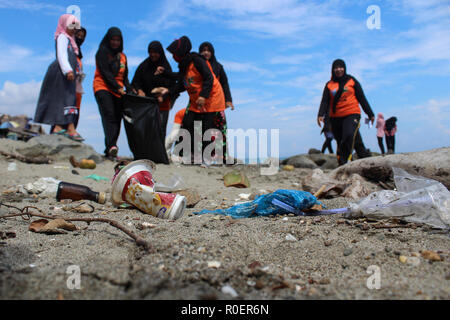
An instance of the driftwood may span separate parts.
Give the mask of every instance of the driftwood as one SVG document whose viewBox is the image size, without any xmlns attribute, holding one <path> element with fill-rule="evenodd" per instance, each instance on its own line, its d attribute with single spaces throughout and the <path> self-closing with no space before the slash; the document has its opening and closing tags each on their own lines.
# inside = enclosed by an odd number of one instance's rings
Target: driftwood
<svg viewBox="0 0 450 320">
<path fill-rule="evenodd" d="M 4 156 L 16 159 L 22 162 L 28 163 L 31 164 L 51 164 L 52 162 L 52 160 L 46 157 L 38 157 L 32 158 L 21 155 L 16 152 L 14 154 L 5 152 L 0 150 L 0 154 L 4 155 Z"/>
<path fill-rule="evenodd" d="M 85 218 L 73 217 L 69 218 L 58 216 L 48 216 L 41 214 L 30 213 L 30 209 L 34 209 L 42 213 L 44 213 L 36 207 L 30 206 L 24 207 L 22 210 L 16 207 L 4 204 L 0 202 L 0 206 L 2 205 L 9 208 L 13 208 L 22 212 L 17 214 L 4 215 L 0 216 L 0 218 L 5 218 L 16 217 L 20 216 L 25 219 L 33 217 L 38 217 L 46 219 L 63 219 L 66 221 L 74 221 L 90 223 L 93 222 L 100 222 L 107 223 L 116 228 L 122 231 L 133 239 L 135 240 L 136 244 L 143 247 L 147 250 L 153 249 L 152 245 L 147 241 L 141 237 L 137 235 L 116 221 L 104 218 Z"/>
</svg>

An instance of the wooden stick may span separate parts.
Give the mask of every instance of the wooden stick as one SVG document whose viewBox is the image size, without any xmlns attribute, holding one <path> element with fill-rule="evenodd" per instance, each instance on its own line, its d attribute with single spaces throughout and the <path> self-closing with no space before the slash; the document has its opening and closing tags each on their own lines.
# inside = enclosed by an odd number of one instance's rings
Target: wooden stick
<svg viewBox="0 0 450 320">
<path fill-rule="evenodd" d="M 81 218 L 77 217 L 73 218 L 68 218 L 57 216 L 52 217 L 40 214 L 30 213 L 28 209 L 35 209 L 42 213 L 42 211 L 35 207 L 29 206 L 26 207 L 21 210 L 15 207 L 4 205 L 10 207 L 17 209 L 22 212 L 18 214 L 12 214 L 8 215 L 0 216 L 0 218 L 5 218 L 21 216 L 23 218 L 24 216 L 45 218 L 46 219 L 63 219 L 67 221 L 76 221 L 89 223 L 94 222 L 102 222 L 107 223 L 116 228 L 122 231 L 135 240 L 138 245 L 143 246 L 147 250 L 153 249 L 152 245 L 147 241 L 141 237 L 137 235 L 116 221 L 104 218 Z M 5 204 L 0 203 L 1 206 Z"/>
<path fill-rule="evenodd" d="M 17 153 L 12 154 L 0 150 L 0 154 L 4 155 L 4 156 L 16 159 L 22 162 L 34 164 L 48 164 L 52 163 L 52 160 L 46 157 L 38 157 L 34 158 L 26 157 Z"/>
<path fill-rule="evenodd" d="M 319 198 L 322 194 L 327 186 L 326 183 L 324 186 L 323 184 L 320 188 L 314 195 L 316 198 Z"/>
</svg>

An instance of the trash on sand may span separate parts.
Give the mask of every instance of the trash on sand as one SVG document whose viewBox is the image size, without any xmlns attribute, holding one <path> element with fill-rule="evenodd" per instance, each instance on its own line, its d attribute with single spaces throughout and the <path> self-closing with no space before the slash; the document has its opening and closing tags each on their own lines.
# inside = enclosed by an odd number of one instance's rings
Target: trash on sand
<svg viewBox="0 0 450 320">
<path fill-rule="evenodd" d="M 209 261 L 208 264 L 208 268 L 216 268 L 216 269 L 220 267 L 221 265 L 221 263 L 217 261 Z"/>
<path fill-rule="evenodd" d="M 184 182 L 182 178 L 178 175 L 174 174 L 172 174 L 170 180 L 170 181 L 167 185 L 163 183 L 159 182 L 156 182 L 154 186 L 154 191 L 157 192 L 173 192 L 178 191 L 185 190 Z"/>
<path fill-rule="evenodd" d="M 96 168 L 96 164 L 94 160 L 88 159 L 83 159 L 80 161 L 76 160 L 74 156 L 70 156 L 69 160 L 72 166 L 76 168 L 87 169 L 94 169 Z"/>
<path fill-rule="evenodd" d="M 227 174 L 223 177 L 224 181 L 224 185 L 227 187 L 246 188 L 250 188 L 250 183 L 247 177 L 241 172 L 232 172 Z"/>
<path fill-rule="evenodd" d="M 79 213 L 91 213 L 95 210 L 93 206 L 85 203 L 81 203 L 83 204 L 80 204 L 71 208 L 71 211 Z"/>
<path fill-rule="evenodd" d="M 130 163 L 117 172 L 114 178 L 112 186 L 112 194 L 111 198 L 112 202 L 115 206 L 119 206 L 125 202 L 131 204 L 145 213 L 161 218 L 175 220 L 181 217 L 184 213 L 186 206 L 186 197 L 176 194 L 163 193 L 154 191 L 155 182 L 153 178 L 153 172 L 156 166 L 152 161 L 146 160 L 139 160 Z"/>
<path fill-rule="evenodd" d="M 433 251 L 427 250 L 425 250 L 421 252 L 421 256 L 425 259 L 432 261 L 441 261 L 443 260 L 441 256 L 437 253 Z"/>
<path fill-rule="evenodd" d="M 296 239 L 293 235 L 289 234 L 287 236 L 286 234 L 285 240 L 288 241 L 298 241 L 297 238 Z"/>
<path fill-rule="evenodd" d="M 195 207 L 195 205 L 201 201 L 201 198 L 198 192 L 194 190 L 190 189 L 188 190 L 183 190 L 175 192 L 178 195 L 186 197 L 186 206 L 187 208 L 191 208 Z"/>
<path fill-rule="evenodd" d="M 13 162 L 9 164 L 7 170 L 11 172 L 12 171 L 17 171 L 17 164 L 14 162 Z"/>
<path fill-rule="evenodd" d="M 97 181 L 102 181 L 100 180 L 109 181 L 109 179 L 98 175 L 96 174 L 92 174 L 83 178 L 86 179 L 91 179 Z"/>
<path fill-rule="evenodd" d="M 62 219 L 56 219 L 49 222 L 48 220 L 44 219 L 40 219 L 31 223 L 29 227 L 30 231 L 38 233 L 53 234 L 65 234 L 66 232 L 62 230 L 73 231 L 77 230 L 77 227 L 73 224 L 66 221 Z"/>
<path fill-rule="evenodd" d="M 418 176 L 411 175 L 402 169 L 396 168 L 392 168 L 397 191 L 389 190 L 385 190 L 373 193 L 358 203 L 354 203 L 350 205 L 350 210 L 346 215 L 347 218 L 364 217 L 376 219 L 395 218 L 401 218 L 408 222 L 428 224 L 433 227 L 441 229 L 446 229 L 450 228 L 450 193 L 444 185 L 437 181 Z"/>
<path fill-rule="evenodd" d="M 0 239 L 2 240 L 11 239 L 9 238 L 14 238 L 16 237 L 16 233 L 14 232 L 8 232 L 0 231 Z"/>
<path fill-rule="evenodd" d="M 22 192 L 24 191 L 29 194 L 38 194 L 42 196 L 53 196 L 55 195 L 57 191 L 58 185 L 60 181 L 50 177 L 45 177 L 39 179 L 33 183 L 29 183 L 24 186 L 18 186 L 18 190 L 22 190 Z"/>
<path fill-rule="evenodd" d="M 286 165 L 284 166 L 283 166 L 282 170 L 287 171 L 294 171 L 295 167 L 292 165 Z"/>
<path fill-rule="evenodd" d="M 88 187 L 83 185 L 74 184 L 65 182 L 59 182 L 56 194 L 56 198 L 59 202 L 64 199 L 70 199 L 75 201 L 82 200 L 89 200 L 97 202 L 103 205 L 106 201 L 106 194 L 103 192 L 96 192 L 92 190 Z"/>
<path fill-rule="evenodd" d="M 294 190 L 278 190 L 273 193 L 265 195 L 258 196 L 254 201 L 236 205 L 227 209 L 209 210 L 204 210 L 193 214 L 218 214 L 231 216 L 234 218 L 246 218 L 260 216 L 266 216 L 279 214 L 283 215 L 291 213 L 296 213 L 300 214 L 301 210 L 307 209 L 318 203 L 316 198 L 309 192 Z M 283 205 L 279 206 L 281 202 Z"/>
</svg>

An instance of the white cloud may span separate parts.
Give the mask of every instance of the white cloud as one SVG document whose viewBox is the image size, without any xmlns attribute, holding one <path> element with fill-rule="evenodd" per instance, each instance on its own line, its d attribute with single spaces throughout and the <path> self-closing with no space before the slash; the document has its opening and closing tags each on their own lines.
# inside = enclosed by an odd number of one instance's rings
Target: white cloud
<svg viewBox="0 0 450 320">
<path fill-rule="evenodd" d="M 8 44 L 1 40 L 0 41 L 0 45 L 2 49 L 0 52 L 0 72 L 10 72 L 25 71 L 29 72 L 38 68 L 40 69 L 43 64 L 49 64 L 55 57 L 55 53 L 36 54 L 35 52 L 28 48 L 19 45 L 13 44 Z"/>
<path fill-rule="evenodd" d="M 59 5 L 51 4 L 33 0 L 13 0 L 15 1 L 7 0 L 0 0 L 0 8 L 7 9 L 25 10 L 30 11 L 44 11 L 49 14 L 60 13 L 65 13 L 66 9 L 65 7 Z"/>
<path fill-rule="evenodd" d="M 41 82 L 32 81 L 20 84 L 15 83 L 10 81 L 6 81 L 3 86 L 0 92 L 0 112 L 12 115 L 20 115 L 24 114 L 30 117 L 34 117 L 37 102 L 39 95 L 41 84 Z"/>
</svg>

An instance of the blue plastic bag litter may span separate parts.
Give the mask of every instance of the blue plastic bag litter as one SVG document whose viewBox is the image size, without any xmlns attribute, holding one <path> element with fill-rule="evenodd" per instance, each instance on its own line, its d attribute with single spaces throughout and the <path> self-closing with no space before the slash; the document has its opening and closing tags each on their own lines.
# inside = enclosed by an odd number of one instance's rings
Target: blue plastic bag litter
<svg viewBox="0 0 450 320">
<path fill-rule="evenodd" d="M 203 214 L 217 214 L 230 216 L 234 218 L 249 218 L 253 217 L 274 215 L 278 214 L 283 215 L 293 213 L 297 215 L 304 215 L 303 210 L 308 209 L 317 204 L 320 204 L 315 196 L 308 192 L 295 190 L 278 190 L 275 192 L 270 194 L 258 196 L 254 201 L 233 206 L 227 209 L 209 210 L 204 210 L 193 213 L 198 215 Z"/>
</svg>

